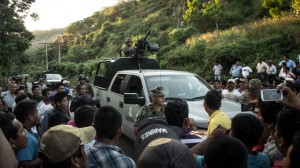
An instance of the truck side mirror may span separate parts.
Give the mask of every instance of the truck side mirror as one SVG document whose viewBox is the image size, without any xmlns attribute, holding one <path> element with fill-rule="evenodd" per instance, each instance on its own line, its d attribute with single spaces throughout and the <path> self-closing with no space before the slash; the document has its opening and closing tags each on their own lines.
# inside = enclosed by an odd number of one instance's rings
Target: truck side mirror
<svg viewBox="0 0 300 168">
<path fill-rule="evenodd" d="M 138 94 L 136 93 L 124 93 L 124 103 L 129 104 L 136 104 L 141 105 L 141 106 L 145 104 L 145 98 L 143 97 L 138 97 Z"/>
</svg>

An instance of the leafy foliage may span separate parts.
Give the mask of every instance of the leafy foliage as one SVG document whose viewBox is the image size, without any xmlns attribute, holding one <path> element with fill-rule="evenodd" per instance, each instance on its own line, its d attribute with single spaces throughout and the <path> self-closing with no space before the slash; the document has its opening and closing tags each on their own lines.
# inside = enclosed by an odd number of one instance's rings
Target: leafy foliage
<svg viewBox="0 0 300 168">
<path fill-rule="evenodd" d="M 33 34 L 26 29 L 23 23 L 23 19 L 28 11 L 31 5 L 35 0 L 28 0 L 24 1 L 20 0 L 16 0 L 12 1 L 8 0 L 2 0 L 0 4 L 0 54 L 1 60 L 0 67 L 3 76 L 7 75 L 11 71 L 12 65 L 17 63 L 13 61 L 22 59 L 22 54 L 30 45 L 30 41 L 34 38 Z M 32 16 L 37 17 L 34 13 Z M 18 63 L 22 63 L 21 61 Z"/>
<path fill-rule="evenodd" d="M 172 0 L 167 1 L 163 0 L 149 1 L 151 0 L 131 0 L 129 1 L 121 1 L 115 6 L 109 7 L 95 13 L 91 16 L 77 22 L 72 23 L 70 26 L 66 27 L 63 35 L 59 36 L 51 46 L 50 54 L 52 55 L 51 68 L 59 70 L 66 74 L 63 76 L 73 77 L 78 74 L 73 71 L 81 71 L 87 75 L 92 76 L 95 70 L 97 62 L 103 58 L 112 58 L 119 57 L 119 51 L 125 46 L 124 40 L 129 37 L 135 42 L 144 36 L 148 30 L 152 30 L 151 34 L 148 38 L 149 42 L 158 43 L 161 47 L 160 51 L 156 54 L 148 56 L 159 59 L 162 68 L 191 71 L 206 77 L 211 75 L 212 61 L 221 60 L 226 73 L 226 67 L 230 67 L 234 59 L 240 59 L 253 67 L 260 56 L 267 59 L 279 60 L 281 55 L 285 53 L 292 55 L 298 53 L 295 48 L 286 47 L 288 39 L 292 34 L 298 41 L 299 35 L 299 18 L 284 16 L 284 19 L 273 20 L 264 18 L 270 17 L 269 9 L 263 7 L 261 0 Z M 299 14 L 299 0 L 291 0 L 290 9 L 285 12 L 285 8 L 280 9 L 281 12 Z M 57 63 L 57 53 L 56 45 L 61 42 L 62 63 Z M 44 64 L 41 58 L 38 62 Z M 72 73 L 64 71 L 70 71 L 73 67 Z M 284 2 L 288 0 L 280 0 Z"/>
</svg>

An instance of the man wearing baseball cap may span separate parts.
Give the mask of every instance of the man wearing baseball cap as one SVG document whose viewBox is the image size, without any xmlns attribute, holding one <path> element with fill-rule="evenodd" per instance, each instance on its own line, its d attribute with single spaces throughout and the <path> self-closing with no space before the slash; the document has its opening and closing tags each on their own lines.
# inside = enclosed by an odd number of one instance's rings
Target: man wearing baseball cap
<svg viewBox="0 0 300 168">
<path fill-rule="evenodd" d="M 164 109 L 165 108 L 164 101 L 164 94 L 163 87 L 156 87 L 152 89 L 151 92 L 152 103 L 148 105 L 144 105 L 137 114 L 135 119 L 134 122 L 134 132 L 136 135 L 139 123 L 139 122 L 146 118 L 151 116 L 155 116 L 163 118 L 165 118 Z"/>
<path fill-rule="evenodd" d="M 81 128 L 77 128 L 72 126 L 66 125 L 59 125 L 54 127 L 53 127 L 46 132 L 42 137 L 40 143 L 40 151 L 39 156 L 43 161 L 43 168 L 47 168 L 51 167 L 56 168 L 62 167 L 66 168 L 75 167 L 85 168 L 87 166 L 86 161 L 87 163 L 87 158 L 85 150 L 83 145 L 88 143 L 94 139 L 96 135 L 96 131 L 92 126 Z"/>
<path fill-rule="evenodd" d="M 235 80 L 233 79 L 229 79 L 227 83 L 227 89 L 222 91 L 222 94 L 224 98 L 235 101 L 238 101 L 239 96 L 240 98 L 240 93 L 236 90 L 234 89 L 235 85 Z"/>
</svg>

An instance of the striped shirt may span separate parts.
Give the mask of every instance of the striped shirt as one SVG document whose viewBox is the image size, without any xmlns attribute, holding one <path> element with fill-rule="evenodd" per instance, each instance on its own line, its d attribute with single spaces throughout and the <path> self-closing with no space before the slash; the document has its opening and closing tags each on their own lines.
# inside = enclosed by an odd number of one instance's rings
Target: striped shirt
<svg viewBox="0 0 300 168">
<path fill-rule="evenodd" d="M 128 156 L 124 155 L 122 151 L 119 147 L 106 144 L 102 143 L 96 140 L 92 147 L 90 147 L 86 149 L 88 161 L 88 167 L 91 168 L 136 168 L 135 162 L 130 158 Z"/>
</svg>

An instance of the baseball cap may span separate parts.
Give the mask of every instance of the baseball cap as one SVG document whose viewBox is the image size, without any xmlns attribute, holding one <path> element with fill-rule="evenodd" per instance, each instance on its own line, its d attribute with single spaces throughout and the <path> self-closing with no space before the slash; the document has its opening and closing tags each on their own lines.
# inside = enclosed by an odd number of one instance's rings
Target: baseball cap
<svg viewBox="0 0 300 168">
<path fill-rule="evenodd" d="M 235 83 L 235 80 L 234 79 L 230 79 L 226 82 L 229 83 L 230 82 Z"/>
<path fill-rule="evenodd" d="M 41 139 L 40 144 L 40 153 L 44 155 L 47 159 L 44 160 L 45 162 L 54 164 L 62 161 L 68 158 L 74 154 L 81 144 L 82 145 L 86 144 L 88 143 L 94 139 L 96 135 L 96 131 L 95 130 L 92 126 L 80 128 L 75 127 L 68 125 L 58 125 L 54 127 L 53 127 L 44 133 Z"/>
<path fill-rule="evenodd" d="M 63 84 L 67 84 L 71 81 L 68 81 L 65 79 L 61 79 L 61 83 Z"/>
<path fill-rule="evenodd" d="M 163 87 L 156 87 L 151 90 L 151 95 L 156 96 L 164 96 L 165 94 L 163 92 Z"/>
<path fill-rule="evenodd" d="M 168 138 L 159 138 L 152 141 L 148 144 L 146 148 L 141 155 L 138 160 L 137 167 L 142 168 L 164 167 L 181 168 L 194 168 L 196 167 L 196 163 L 192 153 L 188 147 L 180 142 L 176 140 Z"/>
<path fill-rule="evenodd" d="M 140 156 L 140 155 L 149 143 L 153 140 L 158 138 L 162 138 L 162 137 L 174 139 L 179 141 L 180 140 L 178 136 L 169 126 L 166 122 L 167 121 L 161 121 L 164 119 L 154 119 L 150 117 L 150 118 L 143 119 L 139 125 L 139 129 L 134 144 L 134 149 L 136 156 Z"/>
</svg>

